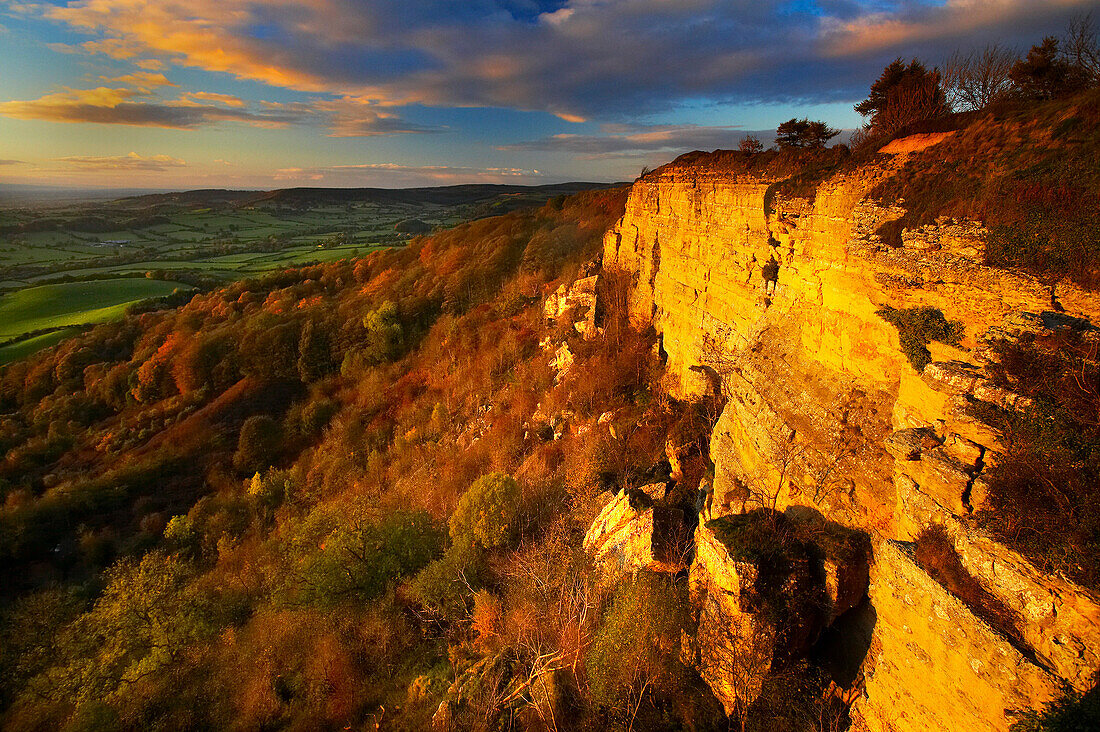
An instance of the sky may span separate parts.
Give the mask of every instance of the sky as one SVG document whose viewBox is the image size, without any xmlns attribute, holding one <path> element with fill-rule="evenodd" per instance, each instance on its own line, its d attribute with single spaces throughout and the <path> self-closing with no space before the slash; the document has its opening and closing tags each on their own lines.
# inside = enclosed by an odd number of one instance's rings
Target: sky
<svg viewBox="0 0 1100 732">
<path fill-rule="evenodd" d="M 94 0 L 43 2 L 0 0 L 0 183 L 62 186 L 177 189 L 450 185 L 476 182 L 530 184 L 627 180 L 686 151 L 735 147 L 746 133 L 762 136 L 790 117 L 821 119 L 840 129 L 855 129 L 863 120 L 852 110 L 887 63 L 898 56 L 939 64 L 955 50 L 969 51 L 997 41 L 1024 51 L 1047 34 L 1061 35 L 1069 21 L 1099 4 L 1094 0 Z"/>
</svg>

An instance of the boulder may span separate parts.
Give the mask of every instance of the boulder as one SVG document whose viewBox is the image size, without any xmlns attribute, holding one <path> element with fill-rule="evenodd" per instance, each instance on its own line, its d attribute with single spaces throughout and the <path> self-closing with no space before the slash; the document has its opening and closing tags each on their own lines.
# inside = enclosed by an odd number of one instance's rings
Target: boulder
<svg viewBox="0 0 1100 732">
<path fill-rule="evenodd" d="M 574 319 L 573 326 L 588 341 L 597 334 L 595 322 L 596 300 L 596 284 L 599 276 L 590 276 L 576 281 L 568 285 L 564 284 L 548 297 L 544 304 L 544 314 L 548 321 L 554 322 L 572 310 Z"/>
<path fill-rule="evenodd" d="M 677 572 L 685 569 L 690 540 L 683 510 L 658 504 L 664 496 L 666 484 L 654 483 L 641 488 L 621 492 L 617 495 L 605 494 L 605 505 L 586 533 L 583 545 L 586 551 L 596 559 L 610 577 L 644 569 L 659 572 Z"/>
</svg>

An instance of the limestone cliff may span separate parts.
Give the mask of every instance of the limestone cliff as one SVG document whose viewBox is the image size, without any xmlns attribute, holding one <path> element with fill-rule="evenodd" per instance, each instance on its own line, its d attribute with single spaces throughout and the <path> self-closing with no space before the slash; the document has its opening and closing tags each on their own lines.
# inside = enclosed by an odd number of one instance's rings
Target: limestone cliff
<svg viewBox="0 0 1100 732">
<path fill-rule="evenodd" d="M 656 327 L 667 362 L 668 389 L 681 397 L 699 396 L 719 384 L 727 400 L 710 442 L 715 474 L 712 515 L 740 513 L 752 506 L 811 506 L 829 520 L 868 533 L 875 545 L 870 600 L 876 617 L 871 648 L 863 661 L 864 695 L 856 704 L 861 724 L 869 729 L 1008 728 L 1008 710 L 1049 700 L 1063 679 L 1081 688 L 1100 663 L 1100 601 L 1066 579 L 1045 575 L 1014 551 L 990 539 L 970 519 L 984 497 L 983 472 L 1000 450 L 998 434 L 965 407 L 976 399 L 1010 409 L 1021 407 L 1020 397 L 994 385 L 985 374 L 990 339 L 1057 325 L 1060 316 L 1100 321 L 1100 298 L 1066 284 L 1054 303 L 1051 289 L 1034 278 L 982 265 L 986 233 L 979 223 L 947 220 L 900 234 L 900 247 L 886 246 L 874 232 L 905 213 L 903 206 L 879 204 L 868 195 L 875 185 L 895 174 L 905 155 L 940 142 L 941 134 L 900 143 L 870 164 L 848 168 L 799 191 L 780 184 L 791 175 L 749 170 L 730 153 L 688 156 L 642 177 L 633 186 L 624 216 L 605 239 L 604 266 L 632 273 L 631 316 Z M 932 523 L 943 525 L 968 572 L 1021 617 L 1019 638 L 1005 639 L 913 563 L 903 544 Z M 897 329 L 876 313 L 883 307 L 932 306 L 965 328 L 956 346 L 930 343 L 932 362 L 919 373 L 903 353 Z"/>
</svg>

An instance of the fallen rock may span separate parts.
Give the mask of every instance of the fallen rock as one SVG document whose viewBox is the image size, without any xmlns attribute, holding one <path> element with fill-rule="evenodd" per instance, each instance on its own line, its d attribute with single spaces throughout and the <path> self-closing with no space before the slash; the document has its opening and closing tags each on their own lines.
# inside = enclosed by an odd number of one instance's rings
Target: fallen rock
<svg viewBox="0 0 1100 732">
<path fill-rule="evenodd" d="M 574 318 L 580 317 L 572 323 L 574 327 L 587 341 L 596 336 L 597 330 L 595 323 L 596 297 L 596 286 L 599 276 L 592 276 L 576 280 L 571 284 L 564 284 L 548 297 L 544 304 L 544 314 L 548 321 L 554 322 L 571 311 Z"/>
<path fill-rule="evenodd" d="M 941 444 L 935 433 L 931 428 L 921 427 L 897 430 L 887 437 L 884 444 L 886 449 L 896 460 L 909 461 L 919 460 L 923 451 Z"/>
</svg>

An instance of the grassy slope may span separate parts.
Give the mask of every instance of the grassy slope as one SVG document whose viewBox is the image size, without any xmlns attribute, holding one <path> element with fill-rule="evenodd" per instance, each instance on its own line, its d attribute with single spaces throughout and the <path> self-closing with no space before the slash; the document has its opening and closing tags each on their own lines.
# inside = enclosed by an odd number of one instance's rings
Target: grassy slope
<svg viewBox="0 0 1100 732">
<path fill-rule="evenodd" d="M 8 338 L 32 331 L 78 324 L 103 322 L 120 316 L 127 305 L 147 298 L 170 294 L 180 284 L 146 279 L 118 279 L 48 285 L 31 288 L 0 297 L 0 338 Z"/>
<path fill-rule="evenodd" d="M 5 345 L 0 347 L 0 365 L 5 365 L 26 358 L 43 349 L 47 348 L 81 332 L 79 327 L 60 329 Z"/>
</svg>

